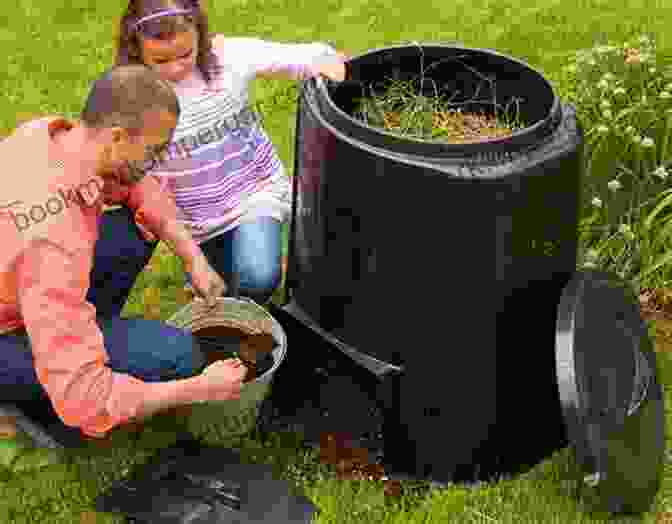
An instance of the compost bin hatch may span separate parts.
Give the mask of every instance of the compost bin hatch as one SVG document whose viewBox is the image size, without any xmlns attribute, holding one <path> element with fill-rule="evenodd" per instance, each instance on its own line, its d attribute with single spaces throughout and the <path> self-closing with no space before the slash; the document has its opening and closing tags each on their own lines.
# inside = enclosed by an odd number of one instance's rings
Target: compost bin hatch
<svg viewBox="0 0 672 524">
<path fill-rule="evenodd" d="M 556 363 L 561 402 L 568 432 L 586 483 L 602 509 L 616 513 L 640 513 L 648 510 L 660 486 L 665 447 L 663 394 L 656 370 L 655 354 L 635 296 L 621 279 L 604 272 L 588 271 L 577 273 L 566 286 L 559 303 L 556 346 Z"/>
</svg>

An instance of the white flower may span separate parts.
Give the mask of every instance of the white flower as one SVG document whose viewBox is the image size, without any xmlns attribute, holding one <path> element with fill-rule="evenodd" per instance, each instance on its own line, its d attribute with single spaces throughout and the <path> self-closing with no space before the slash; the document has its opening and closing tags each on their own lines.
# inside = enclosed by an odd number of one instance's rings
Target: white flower
<svg viewBox="0 0 672 524">
<path fill-rule="evenodd" d="M 603 99 L 600 104 L 602 106 L 600 107 L 606 108 L 611 107 L 611 102 L 610 104 L 609 100 Z"/>
<path fill-rule="evenodd" d="M 606 134 L 609 132 L 609 128 L 607 126 L 603 125 L 599 125 L 596 129 L 599 135 L 600 134 Z"/>
<path fill-rule="evenodd" d="M 607 120 L 611 120 L 613 117 L 612 111 L 609 109 L 605 109 L 602 114 L 603 114 L 603 117 Z"/>
<path fill-rule="evenodd" d="M 621 95 L 626 93 L 626 90 L 622 87 L 618 87 L 613 90 L 614 95 Z"/>
<path fill-rule="evenodd" d="M 655 74 L 657 70 L 655 67 L 651 67 L 650 69 L 649 67 L 649 73 L 651 74 Z"/>
<path fill-rule="evenodd" d="M 623 234 L 628 240 L 634 240 L 635 236 L 631 229 L 629 225 L 624 223 L 619 226 L 619 233 Z"/>
<path fill-rule="evenodd" d="M 672 97 L 672 95 L 667 91 L 662 91 L 659 96 L 662 99 L 668 99 Z"/>
<path fill-rule="evenodd" d="M 616 191 L 620 189 L 622 186 L 622 185 L 619 180 L 613 179 L 615 180 L 612 180 L 607 184 L 609 189 L 612 191 Z"/>
<path fill-rule="evenodd" d="M 641 146 L 646 148 L 650 148 L 654 146 L 654 141 L 653 139 L 649 137 L 646 137 L 642 139 Z"/>
<path fill-rule="evenodd" d="M 585 258 L 590 261 L 594 261 L 598 259 L 599 257 L 599 251 L 593 248 L 587 250 L 585 254 Z"/>
<path fill-rule="evenodd" d="M 601 208 L 603 204 L 602 200 L 600 198 L 596 197 L 594 197 L 591 202 L 594 207 Z"/>
<path fill-rule="evenodd" d="M 660 165 L 653 173 L 654 175 L 664 180 L 669 176 L 669 174 L 664 166 Z"/>
</svg>

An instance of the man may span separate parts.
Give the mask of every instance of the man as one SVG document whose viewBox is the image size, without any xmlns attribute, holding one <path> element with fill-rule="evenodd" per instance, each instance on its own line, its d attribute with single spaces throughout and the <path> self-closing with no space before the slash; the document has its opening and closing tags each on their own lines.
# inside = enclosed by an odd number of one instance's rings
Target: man
<svg viewBox="0 0 672 524">
<path fill-rule="evenodd" d="M 61 422 L 91 437 L 103 437 L 112 428 L 147 417 L 157 412 L 202 401 L 238 399 L 245 368 L 236 360 L 214 363 L 195 377 L 205 362 L 190 334 L 155 321 L 117 318 L 138 273 L 149 259 L 155 239 L 164 240 L 183 261 L 193 276 L 194 290 L 211 303 L 226 290 L 226 285 L 209 264 L 195 242 L 178 221 L 175 205 L 152 177 L 143 177 L 142 165 L 156 158 L 171 138 L 180 111 L 175 92 L 155 73 L 143 66 L 121 66 L 106 72 L 94 83 L 78 124 L 57 116 L 38 119 L 22 125 L 0 143 L 3 168 L 0 197 L 0 402 L 17 402 L 40 395 L 49 399 Z M 103 204 L 125 203 L 125 208 L 103 215 Z M 131 219 L 142 225 L 142 233 L 154 241 L 142 240 Z M 99 226 L 104 235 L 98 244 Z"/>
</svg>

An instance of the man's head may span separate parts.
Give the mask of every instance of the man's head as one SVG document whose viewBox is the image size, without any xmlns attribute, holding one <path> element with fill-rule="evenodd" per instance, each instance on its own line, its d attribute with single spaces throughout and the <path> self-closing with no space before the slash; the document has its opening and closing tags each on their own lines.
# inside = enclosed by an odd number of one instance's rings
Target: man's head
<svg viewBox="0 0 672 524">
<path fill-rule="evenodd" d="M 155 72 L 143 65 L 114 66 L 94 82 L 80 118 L 87 132 L 87 142 L 96 149 L 99 174 L 118 173 L 124 183 L 138 182 L 146 170 L 151 169 L 159 157 L 161 149 L 166 147 L 170 141 L 180 113 L 179 102 L 173 89 Z"/>
</svg>

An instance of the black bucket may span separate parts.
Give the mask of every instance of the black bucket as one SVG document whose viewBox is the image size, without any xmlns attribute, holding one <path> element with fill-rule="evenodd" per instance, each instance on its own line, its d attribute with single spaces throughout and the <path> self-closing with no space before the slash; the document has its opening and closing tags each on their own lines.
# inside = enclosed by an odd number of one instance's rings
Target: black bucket
<svg viewBox="0 0 672 524">
<path fill-rule="evenodd" d="M 293 303 L 320 328 L 361 353 L 405 369 L 392 389 L 386 422 L 386 456 L 397 469 L 439 480 L 484 478 L 530 466 L 566 444 L 555 369 L 555 325 L 560 294 L 576 269 L 583 135 L 573 107 L 561 103 L 547 80 L 525 63 L 493 51 L 435 44 L 397 46 L 371 51 L 352 59 L 353 80 L 340 84 L 314 79 L 303 83 L 297 121 L 293 219 L 291 228 L 288 285 Z M 363 87 L 390 77 L 411 80 L 424 68 L 425 88 L 456 94 L 452 101 L 483 100 L 464 110 L 493 112 L 515 102 L 525 127 L 508 137 L 464 144 L 424 141 L 395 135 L 367 125 L 352 116 L 355 99 L 362 96 Z"/>
</svg>

